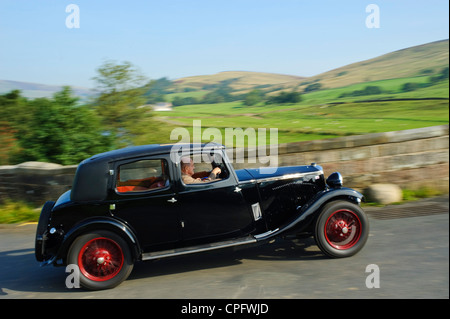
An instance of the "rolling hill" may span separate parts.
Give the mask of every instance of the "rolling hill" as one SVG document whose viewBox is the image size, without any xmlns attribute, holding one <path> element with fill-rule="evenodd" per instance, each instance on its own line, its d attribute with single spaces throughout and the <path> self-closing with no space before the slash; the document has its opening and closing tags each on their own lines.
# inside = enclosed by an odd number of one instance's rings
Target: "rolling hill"
<svg viewBox="0 0 450 319">
<path fill-rule="evenodd" d="M 336 88 L 358 83 L 382 80 L 420 76 L 439 73 L 444 67 L 448 67 L 449 63 L 449 39 L 403 49 L 396 51 L 371 59 L 351 64 L 307 78 L 307 82 L 318 82 L 327 88 Z"/>
<path fill-rule="evenodd" d="M 307 77 L 267 73 L 237 71 L 221 72 L 217 74 L 187 77 L 175 80 L 176 86 L 180 88 L 193 88 L 198 90 L 207 85 L 212 85 L 227 82 L 232 89 L 243 93 L 254 88 L 272 89 L 289 89 L 298 88 L 302 90 L 311 83 L 320 83 L 323 88 L 335 88 L 360 83 L 390 79 L 412 77 L 436 74 L 449 65 L 449 39 L 406 48 L 364 61 L 354 63 L 313 76 Z"/>
<path fill-rule="evenodd" d="M 252 89 L 257 88 L 268 92 L 278 90 L 289 89 L 297 89 L 301 91 L 311 83 L 320 83 L 322 88 L 337 88 L 360 83 L 410 77 L 415 77 L 438 74 L 443 68 L 449 66 L 449 39 L 403 49 L 364 61 L 354 63 L 310 77 L 259 72 L 239 71 L 227 71 L 209 75 L 202 75 L 186 77 L 173 80 L 173 85 L 176 92 L 209 90 L 215 86 L 226 84 L 237 94 L 245 93 Z M 21 90 L 23 95 L 29 98 L 50 97 L 62 87 L 15 81 L 0 80 L 0 94 L 16 89 Z M 93 93 L 89 88 L 72 87 L 75 94 L 83 99 Z"/>
<path fill-rule="evenodd" d="M 243 91 L 258 87 L 266 87 L 283 85 L 304 80 L 307 78 L 298 76 L 279 74 L 258 72 L 240 71 L 226 71 L 211 75 L 204 75 L 181 78 L 174 81 L 176 86 L 181 89 L 188 88 L 199 90 L 207 86 L 211 86 L 218 85 L 222 83 L 226 83 L 235 91 Z"/>
</svg>

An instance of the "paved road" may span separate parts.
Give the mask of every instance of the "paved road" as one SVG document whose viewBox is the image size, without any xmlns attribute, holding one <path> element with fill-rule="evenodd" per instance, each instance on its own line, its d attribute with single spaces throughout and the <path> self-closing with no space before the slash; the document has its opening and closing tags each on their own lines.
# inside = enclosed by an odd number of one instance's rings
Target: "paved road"
<svg viewBox="0 0 450 319">
<path fill-rule="evenodd" d="M 65 281 L 68 274 L 63 267 L 39 267 L 34 258 L 34 237 L 35 225 L 12 226 L 0 225 L 0 299 L 29 298 L 95 299 L 100 298 L 243 298 L 449 298 L 449 229 L 448 196 L 416 203 L 384 208 L 368 208 L 371 225 L 370 237 L 365 248 L 356 256 L 345 259 L 327 259 L 317 248 L 312 238 L 292 241 L 279 240 L 270 245 L 235 251 L 212 252 L 151 262 L 137 263 L 129 279 L 113 290 L 92 292 L 66 288 Z M 379 270 L 379 288 L 367 288 L 366 281 L 369 275 L 369 283 L 375 283 L 373 267 L 366 273 L 367 265 L 376 265 Z"/>
</svg>

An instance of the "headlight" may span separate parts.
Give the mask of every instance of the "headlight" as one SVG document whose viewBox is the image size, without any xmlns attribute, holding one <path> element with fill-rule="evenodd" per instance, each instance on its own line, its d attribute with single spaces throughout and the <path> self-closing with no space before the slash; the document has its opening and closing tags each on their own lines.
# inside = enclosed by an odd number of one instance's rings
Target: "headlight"
<svg viewBox="0 0 450 319">
<path fill-rule="evenodd" d="M 329 187 L 334 188 L 338 188 L 342 187 L 343 183 L 343 179 L 341 174 L 338 172 L 334 172 L 327 178 L 326 182 Z"/>
</svg>

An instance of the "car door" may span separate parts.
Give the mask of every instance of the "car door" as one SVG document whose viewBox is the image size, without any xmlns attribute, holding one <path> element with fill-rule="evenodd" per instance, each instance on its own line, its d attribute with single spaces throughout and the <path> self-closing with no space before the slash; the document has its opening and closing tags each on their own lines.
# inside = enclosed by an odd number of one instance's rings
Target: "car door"
<svg viewBox="0 0 450 319">
<path fill-rule="evenodd" d="M 216 241 L 243 235 L 250 232 L 254 227 L 253 220 L 249 204 L 244 199 L 240 189 L 237 185 L 237 180 L 232 172 L 232 168 L 223 161 L 221 153 L 216 153 L 216 159 L 222 162 L 214 164 L 221 167 L 222 173 L 219 179 L 191 184 L 186 184 L 180 179 L 178 182 L 178 190 L 177 203 L 180 209 L 180 214 L 182 229 L 182 241 L 201 240 L 207 242 Z M 196 163 L 197 167 L 204 165 L 208 168 L 212 168 L 210 163 Z M 196 174 L 202 175 L 202 167 Z M 181 163 L 178 171 L 181 175 Z"/>
<path fill-rule="evenodd" d="M 168 164 L 168 158 L 162 156 L 137 159 L 118 163 L 116 168 L 117 174 L 114 190 L 117 198 L 113 214 L 118 217 L 126 221 L 135 231 L 142 247 L 145 251 L 159 249 L 172 248 L 180 239 L 180 221 L 179 210 L 176 205 L 173 205 L 175 195 L 172 176 L 170 172 L 171 167 Z"/>
</svg>

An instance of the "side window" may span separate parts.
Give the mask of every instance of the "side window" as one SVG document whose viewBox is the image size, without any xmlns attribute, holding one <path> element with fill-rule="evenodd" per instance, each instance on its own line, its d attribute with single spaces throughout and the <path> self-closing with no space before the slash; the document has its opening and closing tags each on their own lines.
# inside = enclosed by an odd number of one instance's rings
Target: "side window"
<svg viewBox="0 0 450 319">
<path fill-rule="evenodd" d="M 222 156 L 218 153 L 213 154 L 196 154 L 189 156 L 183 156 L 180 160 L 180 167 L 182 180 L 184 184 L 198 184 L 211 183 L 228 179 L 229 177 L 229 172 L 227 168 L 223 163 Z"/>
<path fill-rule="evenodd" d="M 168 169 L 167 163 L 165 160 L 155 159 L 149 159 L 147 160 L 141 160 L 134 162 L 121 165 L 118 169 L 118 173 L 116 183 L 116 189 L 118 193 L 137 192 L 147 191 L 164 188 L 169 186 Z"/>
</svg>

